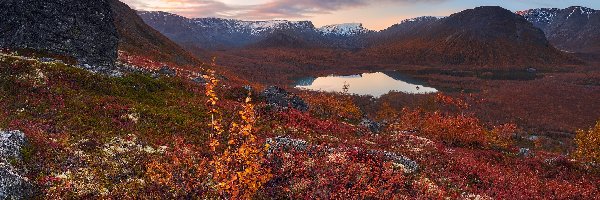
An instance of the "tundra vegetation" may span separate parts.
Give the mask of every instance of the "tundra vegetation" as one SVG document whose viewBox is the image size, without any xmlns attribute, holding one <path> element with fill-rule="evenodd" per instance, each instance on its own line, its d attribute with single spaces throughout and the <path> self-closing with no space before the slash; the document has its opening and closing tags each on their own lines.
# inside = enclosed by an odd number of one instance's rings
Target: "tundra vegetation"
<svg viewBox="0 0 600 200">
<path fill-rule="evenodd" d="M 255 92 L 261 87 L 244 87 L 244 83 L 220 78 L 214 65 L 187 68 L 175 76 L 154 76 L 141 72 L 131 72 L 117 78 L 94 73 L 57 61 L 42 61 L 34 56 L 24 56 L 3 53 L 0 58 L 0 128 L 4 130 L 20 130 L 25 133 L 28 143 L 22 150 L 23 162 L 14 164 L 27 168 L 25 176 L 34 184 L 35 196 L 41 199 L 126 199 L 149 198 L 180 199 L 364 199 L 442 199 L 446 198 L 501 199 L 549 198 L 554 199 L 593 199 L 599 196 L 600 176 L 598 172 L 600 123 L 588 130 L 579 131 L 575 140 L 576 148 L 568 155 L 534 146 L 528 151 L 522 150 L 518 139 L 522 129 L 513 123 L 491 123 L 482 119 L 471 109 L 482 101 L 467 95 L 434 94 L 418 97 L 401 109 L 391 106 L 392 102 L 382 102 L 375 106 L 358 97 L 345 94 L 297 92 L 309 105 L 309 110 L 273 109 Z M 303 145 L 292 149 L 267 143 L 268 138 L 292 138 Z M 388 159 L 391 154 L 404 156 L 419 166 L 413 170 L 407 165 Z M 365 117 L 380 122 L 382 127 L 377 132 L 361 124 Z M 203 74 L 204 84 L 193 81 L 191 76 Z M 122 60 L 126 63 L 135 64 L 134 60 Z"/>
</svg>

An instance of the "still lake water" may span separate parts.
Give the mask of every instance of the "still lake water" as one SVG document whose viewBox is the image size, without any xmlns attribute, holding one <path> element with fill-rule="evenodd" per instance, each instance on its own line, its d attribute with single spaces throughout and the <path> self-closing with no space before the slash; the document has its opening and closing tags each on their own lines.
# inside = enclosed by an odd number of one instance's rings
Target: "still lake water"
<svg viewBox="0 0 600 200">
<path fill-rule="evenodd" d="M 378 72 L 374 73 L 365 73 L 357 75 L 343 76 L 338 76 L 332 75 L 325 77 L 310 77 L 301 79 L 296 82 L 296 88 L 316 91 L 333 92 L 343 92 L 344 88 L 344 84 L 348 86 L 348 93 L 360 95 L 369 95 L 377 98 L 390 92 L 394 91 L 412 94 L 425 94 L 438 92 L 438 90 L 434 88 L 425 86 L 422 82 L 416 80 L 397 72 Z"/>
</svg>

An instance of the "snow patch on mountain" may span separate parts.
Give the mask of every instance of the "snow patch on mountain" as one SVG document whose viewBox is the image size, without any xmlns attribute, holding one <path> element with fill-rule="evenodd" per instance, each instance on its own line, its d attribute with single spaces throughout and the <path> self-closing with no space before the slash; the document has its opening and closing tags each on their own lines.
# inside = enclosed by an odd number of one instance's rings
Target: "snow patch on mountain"
<svg viewBox="0 0 600 200">
<path fill-rule="evenodd" d="M 533 23 L 546 24 L 552 24 L 556 17 L 562 12 L 566 10 L 571 12 L 566 16 L 567 20 L 575 14 L 587 15 L 588 20 L 591 15 L 599 11 L 590 8 L 578 6 L 574 6 L 566 9 L 552 8 L 542 8 L 532 9 L 521 11 L 514 12 L 517 14 L 522 16 L 529 21 Z"/>
<path fill-rule="evenodd" d="M 188 18 L 174 14 L 158 11 L 141 11 L 138 13 L 147 19 L 155 21 L 155 22 L 159 20 L 162 22 L 167 23 L 175 21 L 184 21 L 186 28 L 193 29 L 208 29 L 224 31 L 231 33 L 248 33 L 252 35 L 258 35 L 271 33 L 277 30 L 294 29 L 315 29 L 311 21 L 297 21 L 279 20 L 257 21 L 246 21 L 233 19 L 215 18 Z M 176 20 L 168 20 L 170 19 L 178 19 Z"/>
<path fill-rule="evenodd" d="M 345 24 L 341 24 L 327 25 L 322 27 L 318 29 L 319 32 L 325 35 L 333 35 L 348 36 L 361 34 L 370 32 L 371 31 L 363 27 L 363 24 L 359 23 L 343 23 Z"/>
<path fill-rule="evenodd" d="M 518 11 L 515 13 L 522 16 L 529 21 L 534 23 L 547 24 L 551 24 L 554 18 L 560 11 L 560 9 L 556 8 L 539 8 L 535 9 L 531 9 L 522 11 Z"/>
<path fill-rule="evenodd" d="M 587 16 L 589 20 L 590 15 L 596 12 L 596 10 L 589 8 L 578 6 L 574 6 L 576 7 L 571 7 L 572 11 L 567 18 L 568 20 L 574 13 L 578 12 L 582 15 L 587 15 Z"/>
<path fill-rule="evenodd" d="M 414 22 L 420 22 L 424 21 L 437 20 L 442 19 L 447 17 L 443 16 L 422 16 L 420 17 L 412 18 L 403 20 L 399 23 L 401 24 L 403 23 Z"/>
</svg>

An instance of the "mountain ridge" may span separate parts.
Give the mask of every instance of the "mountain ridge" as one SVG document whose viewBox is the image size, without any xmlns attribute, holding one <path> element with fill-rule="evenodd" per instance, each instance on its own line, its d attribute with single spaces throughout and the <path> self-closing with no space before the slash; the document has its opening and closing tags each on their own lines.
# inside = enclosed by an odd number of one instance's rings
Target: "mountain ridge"
<svg viewBox="0 0 600 200">
<path fill-rule="evenodd" d="M 491 66 L 495 65 L 510 66 L 532 66 L 552 64 L 572 64 L 581 62 L 555 49 L 546 38 L 543 32 L 532 25 L 522 16 L 500 7 L 483 6 L 459 12 L 447 17 L 425 16 L 404 20 L 386 29 L 379 31 L 364 29 L 360 23 L 350 23 L 339 25 L 332 25 L 316 28 L 311 22 L 303 21 L 310 25 L 304 26 L 291 25 L 282 28 L 273 26 L 267 31 L 251 31 L 262 30 L 247 26 L 255 22 L 214 18 L 203 18 L 191 19 L 164 12 L 138 12 L 149 25 L 162 32 L 173 40 L 185 46 L 192 44 L 196 47 L 211 50 L 220 49 L 224 50 L 249 47 L 256 48 L 289 48 L 293 49 L 304 48 L 320 49 L 327 48 L 353 51 L 363 58 L 377 58 L 390 63 L 407 64 L 477 65 Z M 218 22 L 246 23 L 246 25 L 224 26 L 212 26 L 204 24 L 200 27 L 197 23 L 211 20 Z M 197 29 L 201 31 L 186 32 L 186 29 Z M 282 21 L 270 21 L 269 24 L 275 24 Z M 285 40 L 297 45 L 285 44 Z"/>
<path fill-rule="evenodd" d="M 496 66 L 556 64 L 564 64 L 573 62 L 568 57 L 551 46 L 542 31 L 534 27 L 522 17 L 517 15 L 506 9 L 494 6 L 483 6 L 453 14 L 443 19 L 425 21 L 424 25 L 418 26 L 408 32 L 402 33 L 396 39 L 371 48 L 369 52 L 369 56 L 378 56 L 383 59 L 392 59 L 396 62 L 406 62 L 413 64 L 430 63 L 448 65 L 471 65 Z"/>
</svg>

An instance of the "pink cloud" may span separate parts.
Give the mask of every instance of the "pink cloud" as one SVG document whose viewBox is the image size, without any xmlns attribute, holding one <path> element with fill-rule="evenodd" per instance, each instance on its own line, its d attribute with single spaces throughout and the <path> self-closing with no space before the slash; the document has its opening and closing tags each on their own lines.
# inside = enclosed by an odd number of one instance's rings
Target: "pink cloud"
<svg viewBox="0 0 600 200">
<path fill-rule="evenodd" d="M 365 6 L 376 3 L 406 3 L 429 2 L 440 2 L 446 0 L 275 0 L 264 4 L 248 5 L 229 5 L 217 0 L 122 0 L 136 9 L 145 10 L 174 12 L 189 17 L 220 17 L 231 18 L 254 19 L 296 18 L 307 18 L 319 14 L 325 14 L 344 9 Z"/>
</svg>

